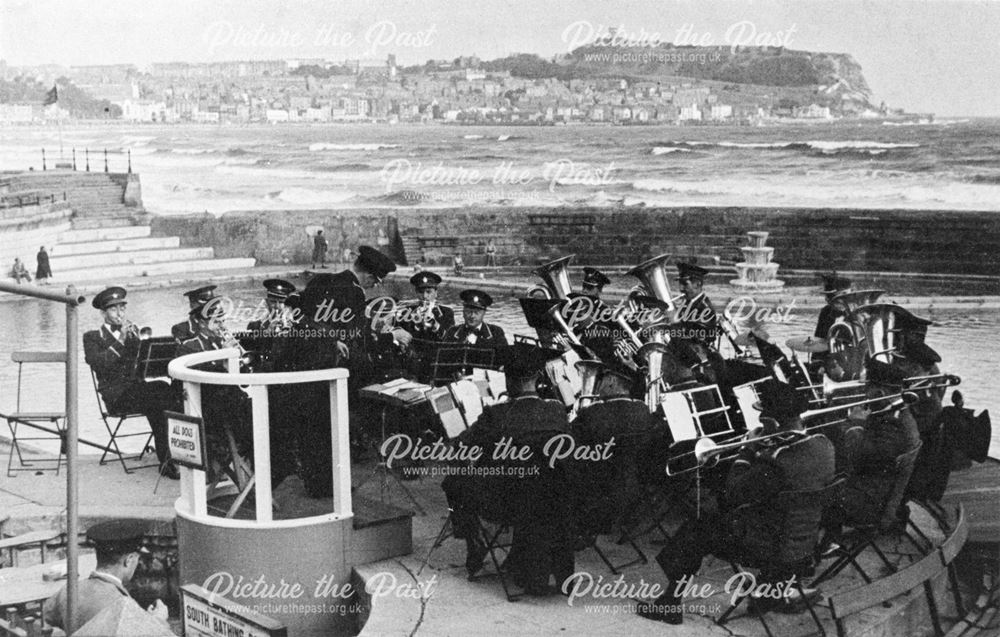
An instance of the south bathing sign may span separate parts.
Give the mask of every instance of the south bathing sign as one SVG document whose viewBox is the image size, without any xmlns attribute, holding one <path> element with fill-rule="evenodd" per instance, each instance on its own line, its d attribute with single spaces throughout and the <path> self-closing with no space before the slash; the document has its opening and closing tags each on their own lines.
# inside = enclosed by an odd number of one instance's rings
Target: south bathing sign
<svg viewBox="0 0 1000 637">
<path fill-rule="evenodd" d="M 181 586 L 183 631 L 186 637 L 287 637 L 287 630 L 283 625 L 272 619 L 193 584 Z"/>
</svg>

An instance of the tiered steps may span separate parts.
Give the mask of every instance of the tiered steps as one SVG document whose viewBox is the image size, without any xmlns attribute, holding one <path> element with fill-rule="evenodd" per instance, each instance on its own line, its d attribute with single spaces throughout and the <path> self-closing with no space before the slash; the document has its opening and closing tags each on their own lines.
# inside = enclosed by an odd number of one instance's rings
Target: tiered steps
<svg viewBox="0 0 1000 637">
<path fill-rule="evenodd" d="M 55 278 L 61 282 L 78 282 L 104 280 L 111 282 L 130 278 L 249 268 L 255 266 L 255 259 L 249 258 L 215 259 L 213 247 L 180 247 L 179 237 L 151 237 L 149 226 L 116 226 L 118 227 L 73 229 L 63 233 L 50 256 L 50 261 Z"/>
</svg>

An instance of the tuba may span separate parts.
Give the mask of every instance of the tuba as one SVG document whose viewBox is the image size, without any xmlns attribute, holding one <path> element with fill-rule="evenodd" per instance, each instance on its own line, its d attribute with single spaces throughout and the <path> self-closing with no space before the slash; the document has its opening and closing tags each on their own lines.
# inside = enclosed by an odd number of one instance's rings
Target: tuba
<svg viewBox="0 0 1000 637">
<path fill-rule="evenodd" d="M 670 258 L 670 254 L 663 254 L 640 264 L 628 271 L 627 274 L 638 278 L 647 291 L 649 295 L 668 305 L 671 312 L 676 311 L 675 301 L 684 295 L 672 296 L 667 277 L 665 262 Z"/>
<path fill-rule="evenodd" d="M 572 291 L 571 285 L 569 280 L 568 267 L 575 255 L 570 255 L 547 263 L 533 270 L 532 273 L 542 278 L 544 286 L 536 286 L 528 291 L 528 296 L 532 296 L 534 292 L 540 291 L 545 293 L 547 298 L 567 299 Z"/>
<path fill-rule="evenodd" d="M 843 292 L 833 297 L 830 305 L 845 313 L 847 317 L 841 317 L 830 327 L 827 336 L 831 353 L 841 352 L 853 347 L 857 347 L 867 340 L 866 318 L 868 313 L 862 308 L 873 305 L 886 292 L 883 290 L 872 289 L 852 292 Z"/>
</svg>

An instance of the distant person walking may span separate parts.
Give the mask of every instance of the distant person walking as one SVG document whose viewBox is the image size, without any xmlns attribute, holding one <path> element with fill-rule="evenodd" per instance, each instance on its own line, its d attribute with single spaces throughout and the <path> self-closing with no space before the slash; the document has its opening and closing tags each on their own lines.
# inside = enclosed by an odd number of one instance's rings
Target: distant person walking
<svg viewBox="0 0 1000 637">
<path fill-rule="evenodd" d="M 314 237 L 314 241 L 312 259 L 312 263 L 314 270 L 316 267 L 316 262 L 320 264 L 319 268 L 326 268 L 325 262 L 326 254 L 328 247 L 328 243 L 326 239 L 323 235 L 323 230 L 319 229 Z"/>
<path fill-rule="evenodd" d="M 489 267 L 497 267 L 497 249 L 493 239 L 490 239 L 486 247 L 486 257 L 487 261 L 486 265 Z"/>
<path fill-rule="evenodd" d="M 36 268 L 36 280 L 40 283 L 52 277 L 52 272 L 50 266 L 49 256 L 44 246 L 41 246 L 36 256 L 37 267 Z"/>
<path fill-rule="evenodd" d="M 32 282 L 32 278 L 29 272 L 19 258 L 16 257 L 11 271 L 11 275 L 19 285 L 24 278 L 28 282 Z"/>
</svg>

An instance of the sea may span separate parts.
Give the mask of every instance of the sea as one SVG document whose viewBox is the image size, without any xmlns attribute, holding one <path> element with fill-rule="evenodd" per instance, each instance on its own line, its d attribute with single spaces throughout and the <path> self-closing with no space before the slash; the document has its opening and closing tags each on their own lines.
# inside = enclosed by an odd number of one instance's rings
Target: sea
<svg viewBox="0 0 1000 637">
<path fill-rule="evenodd" d="M 84 170 L 88 148 L 91 170 L 102 170 L 107 149 L 109 171 L 125 172 L 130 152 L 132 169 L 140 174 L 145 207 L 156 214 L 211 213 L 217 215 L 236 210 L 276 210 L 393 207 L 449 208 L 471 206 L 753 206 L 881 209 L 1000 210 L 1000 119 L 939 119 L 932 122 L 835 121 L 831 123 L 748 126 L 552 126 L 478 127 L 451 125 L 290 124 L 286 125 L 149 125 L 106 124 L 0 128 L 0 170 L 42 169 L 42 148 L 49 168 L 58 160 L 71 163 L 75 149 L 77 169 Z"/>
<path fill-rule="evenodd" d="M 848 121 L 744 127 L 601 126 L 489 127 L 437 125 L 288 124 L 275 126 L 84 124 L 0 128 L 0 170 L 42 170 L 42 148 L 49 168 L 57 161 L 73 161 L 83 171 L 89 150 L 90 170 L 103 171 L 105 149 L 110 172 L 124 172 L 129 164 L 140 175 L 145 208 L 160 215 L 255 210 L 386 208 L 450 208 L 470 206 L 729 206 L 1000 211 L 1000 119 L 943 120 L 926 123 Z M 960 375 L 968 407 L 1000 413 L 996 382 L 1000 320 L 994 310 L 934 310 L 928 343 L 942 353 L 944 371 Z M 63 310 L 47 303 L 25 299 L 0 303 L 0 410 L 9 408 L 18 376 L 8 354 L 15 349 L 64 349 Z M 129 308 L 132 320 L 162 335 L 186 314 L 186 302 L 175 289 L 136 292 Z M 44 401 L 63 397 L 62 371 L 57 366 L 27 372 L 29 407 L 50 408 Z M 85 365 L 81 371 L 81 436 L 98 441 L 105 438 Z M 510 333 L 530 333 L 513 298 L 505 298 L 490 313 Z M 806 313 L 771 330 L 777 342 L 811 333 L 816 316 Z M 260 297 L 258 289 L 238 285 L 223 292 L 250 302 Z M 81 316 L 81 329 L 97 327 L 88 307 Z M 992 455 L 1000 453 L 1000 429 L 993 436 Z"/>
</svg>

